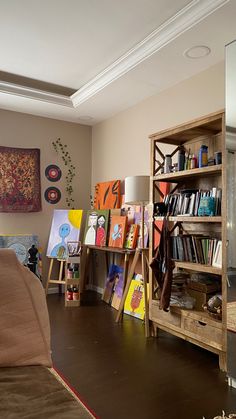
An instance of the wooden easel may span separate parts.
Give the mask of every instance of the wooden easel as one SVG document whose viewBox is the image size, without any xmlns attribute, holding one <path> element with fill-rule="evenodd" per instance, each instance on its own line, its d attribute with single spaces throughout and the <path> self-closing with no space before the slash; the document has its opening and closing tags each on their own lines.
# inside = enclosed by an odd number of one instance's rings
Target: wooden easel
<svg viewBox="0 0 236 419">
<path fill-rule="evenodd" d="M 142 269 L 142 273 L 144 288 L 144 293 L 145 315 L 145 336 L 148 337 L 150 336 L 149 321 L 149 309 L 147 285 L 147 278 L 148 256 L 148 249 L 144 248 L 137 248 L 135 252 L 133 260 L 130 269 L 128 273 L 127 280 L 123 294 L 120 304 L 116 319 L 116 323 L 117 321 L 118 323 L 122 316 L 125 302 L 129 289 L 135 270 L 139 258 L 141 255 Z"/>
<path fill-rule="evenodd" d="M 63 274 L 64 268 L 66 261 L 67 260 L 63 259 L 50 258 L 50 263 L 49 268 L 46 285 L 45 289 L 45 293 L 47 296 L 49 284 L 52 283 L 52 284 L 65 285 L 66 282 L 64 278 L 63 280 Z M 59 263 L 59 275 L 58 279 L 51 279 L 52 269 L 53 269 L 54 261 L 60 262 Z"/>
</svg>

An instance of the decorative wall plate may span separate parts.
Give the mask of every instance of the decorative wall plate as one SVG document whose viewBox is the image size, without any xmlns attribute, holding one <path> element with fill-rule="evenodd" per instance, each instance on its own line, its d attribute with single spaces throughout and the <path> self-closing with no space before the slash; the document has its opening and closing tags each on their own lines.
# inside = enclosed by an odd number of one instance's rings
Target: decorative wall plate
<svg viewBox="0 0 236 419">
<path fill-rule="evenodd" d="M 52 182 L 56 182 L 59 181 L 62 175 L 61 169 L 56 165 L 50 164 L 52 165 L 47 166 L 45 170 L 45 175 L 48 180 Z"/>
<path fill-rule="evenodd" d="M 47 188 L 44 194 L 45 199 L 48 203 L 53 204 L 55 204 L 59 202 L 61 198 L 61 193 L 59 189 L 55 187 L 51 187 Z"/>
</svg>

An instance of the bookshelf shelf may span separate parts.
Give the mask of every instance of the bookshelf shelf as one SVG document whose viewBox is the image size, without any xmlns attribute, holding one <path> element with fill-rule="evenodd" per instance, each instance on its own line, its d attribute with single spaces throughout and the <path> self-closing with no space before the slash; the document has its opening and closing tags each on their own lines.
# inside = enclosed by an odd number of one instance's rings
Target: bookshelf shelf
<svg viewBox="0 0 236 419">
<path fill-rule="evenodd" d="M 197 263 L 186 262 L 182 261 L 176 261 L 175 259 L 175 266 L 179 268 L 183 268 L 184 269 L 198 272 L 202 272 L 220 275 L 222 274 L 222 270 L 218 268 L 214 267 L 210 265 L 206 265 Z"/>
<path fill-rule="evenodd" d="M 184 273 L 191 278 L 193 274 L 199 274 L 209 280 L 210 277 L 220 282 L 222 298 L 222 320 L 217 320 L 210 316 L 207 312 L 181 308 L 176 306 L 171 306 L 169 313 L 159 309 L 161 288 L 158 293 L 158 284 L 153 271 L 149 270 L 149 293 L 150 297 L 149 308 L 149 317 L 152 322 L 154 333 L 159 328 L 190 342 L 218 354 L 220 368 L 226 372 L 226 350 L 227 346 L 226 329 L 227 278 L 226 265 L 226 224 L 227 220 L 226 201 L 226 173 L 225 122 L 224 111 L 220 111 L 205 117 L 150 135 L 151 149 L 150 200 L 153 210 L 158 210 L 156 203 L 164 202 L 170 214 L 175 214 L 167 217 L 168 228 L 171 233 L 171 245 L 175 273 Z M 158 174 L 164 163 L 165 154 L 171 152 L 165 148 L 165 144 L 176 146 L 172 154 L 178 153 L 178 147 L 183 146 L 186 153 L 197 155 L 202 145 L 207 145 L 209 158 L 220 151 L 222 155 L 222 164 L 162 174 Z M 149 254 L 149 261 L 151 262 L 155 254 L 156 247 L 160 241 L 160 234 L 164 217 L 153 216 L 153 223 L 150 227 Z M 197 214 L 200 207 L 199 201 L 205 196 L 211 196 L 216 198 L 215 216 L 177 215 L 183 213 Z M 215 249 L 222 247 L 222 269 L 208 264 L 193 262 L 194 260 L 211 263 L 220 252 Z M 209 297 L 205 294 L 198 301 Z M 197 305 L 198 310 L 202 307 L 202 303 Z M 167 264 L 167 271 L 172 268 Z"/>
<path fill-rule="evenodd" d="M 179 216 L 169 216 L 168 219 L 169 221 L 174 222 L 179 222 L 198 223 L 221 223 L 222 221 L 222 217 L 220 216 L 196 216 L 187 216 L 181 215 Z M 155 221 L 163 221 L 164 219 L 164 217 L 160 217 L 156 216 L 154 218 Z"/>
<path fill-rule="evenodd" d="M 185 170 L 179 172 L 169 173 L 162 174 L 151 177 L 153 181 L 163 182 L 167 182 L 176 183 L 187 178 L 190 178 L 204 176 L 212 176 L 218 174 L 220 174 L 222 170 L 222 165 L 216 165 L 212 166 L 200 168 Z"/>
</svg>

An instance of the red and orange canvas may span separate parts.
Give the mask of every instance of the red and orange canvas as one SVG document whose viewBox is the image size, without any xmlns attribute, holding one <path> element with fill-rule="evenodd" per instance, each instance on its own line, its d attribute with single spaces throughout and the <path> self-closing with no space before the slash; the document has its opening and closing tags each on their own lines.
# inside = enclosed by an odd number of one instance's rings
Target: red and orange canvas
<svg viewBox="0 0 236 419">
<path fill-rule="evenodd" d="M 121 181 L 119 180 L 113 180 L 113 181 L 98 183 L 96 184 L 95 188 L 94 205 L 94 209 L 109 209 L 120 208 L 121 204 L 121 191 L 120 193 Z"/>
<path fill-rule="evenodd" d="M 114 247 L 123 248 L 125 238 L 126 230 L 127 219 L 126 216 L 112 216 L 111 218 L 111 222 L 109 240 L 109 245 L 110 247 Z"/>
<path fill-rule="evenodd" d="M 125 240 L 125 244 L 124 247 L 128 249 L 133 249 L 136 247 L 139 230 L 139 225 L 137 224 L 131 224 L 129 225 L 128 226 Z"/>
</svg>

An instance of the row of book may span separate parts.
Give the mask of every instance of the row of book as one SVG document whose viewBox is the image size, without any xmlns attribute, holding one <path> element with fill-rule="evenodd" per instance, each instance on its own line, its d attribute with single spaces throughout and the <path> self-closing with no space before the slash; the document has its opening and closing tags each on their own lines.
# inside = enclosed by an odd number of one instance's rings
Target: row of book
<svg viewBox="0 0 236 419">
<path fill-rule="evenodd" d="M 185 235 L 172 236 L 172 257 L 176 260 L 197 263 L 215 266 L 220 266 L 221 260 L 219 252 L 219 244 L 223 242 L 216 238 L 210 238 L 205 236 L 197 235 L 193 235 L 183 234 Z"/>
<path fill-rule="evenodd" d="M 176 216 L 180 215 L 199 216 L 214 216 L 221 215 L 221 210 L 222 190 L 219 188 L 212 188 L 211 190 L 189 189 L 181 190 L 180 192 L 166 195 L 164 199 L 164 203 L 166 206 L 166 211 L 168 215 Z"/>
</svg>

